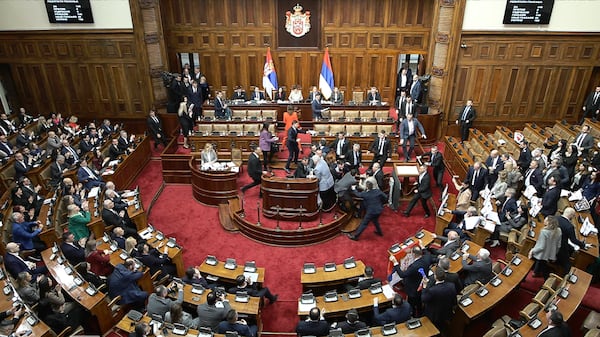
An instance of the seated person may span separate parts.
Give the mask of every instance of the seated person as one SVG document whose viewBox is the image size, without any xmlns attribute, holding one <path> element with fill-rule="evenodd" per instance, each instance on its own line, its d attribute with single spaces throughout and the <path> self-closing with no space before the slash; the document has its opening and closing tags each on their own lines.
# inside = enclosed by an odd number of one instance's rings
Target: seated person
<svg viewBox="0 0 600 337">
<path fill-rule="evenodd" d="M 102 219 L 105 225 L 105 226 L 109 226 L 120 227 L 125 231 L 125 236 L 127 237 L 131 236 L 138 237 L 136 225 L 131 222 L 132 221 L 124 216 L 126 215 L 125 210 L 116 211 L 115 207 L 115 203 L 111 200 L 103 200 L 103 208 L 101 212 Z"/>
<path fill-rule="evenodd" d="M 207 165 L 215 163 L 218 161 L 218 156 L 211 143 L 206 143 L 204 149 L 201 153 L 201 164 L 203 165 Z"/>
<path fill-rule="evenodd" d="M 19 302 L 14 302 L 12 309 L 0 312 L 0 336 L 21 337 L 26 337 L 32 334 L 27 329 L 16 332 L 16 327 L 21 319 L 26 313 L 25 307 Z M 12 319 L 6 319 L 11 316 L 12 314 Z"/>
<path fill-rule="evenodd" d="M 160 270 L 162 276 L 169 275 L 176 275 L 176 267 L 172 264 L 170 259 L 168 256 L 168 247 L 165 246 L 162 254 L 156 249 L 152 248 L 146 243 L 140 243 L 138 246 L 138 253 L 137 258 L 146 266 L 150 269 L 150 273 L 154 274 Z"/>
<path fill-rule="evenodd" d="M 112 142 L 109 148 L 109 157 L 111 161 L 115 160 L 121 155 L 125 154 L 125 150 L 123 150 L 119 147 L 119 143 L 118 139 L 114 138 L 116 139 L 112 139 Z"/>
<path fill-rule="evenodd" d="M 298 162 L 297 167 L 294 173 L 294 177 L 297 178 L 305 178 L 310 174 L 309 161 L 308 157 L 303 157 L 299 163 Z"/>
<path fill-rule="evenodd" d="M 495 247 L 499 245 L 500 233 L 509 233 L 513 229 L 520 230 L 528 221 L 528 209 L 527 204 L 523 203 L 517 207 L 517 212 L 513 214 L 514 213 L 506 213 L 506 221 L 502 221 L 499 225 L 496 226 L 494 231 L 490 239 L 492 240 L 491 247 Z"/>
<path fill-rule="evenodd" d="M 84 319 L 84 312 L 81 308 L 76 308 L 67 312 L 65 309 L 66 307 L 66 303 L 56 305 L 52 305 L 52 313 L 46 316 L 44 320 L 53 331 L 61 331 L 68 327 L 75 329 L 83 323 Z"/>
<path fill-rule="evenodd" d="M 76 271 L 83 277 L 83 279 L 98 288 L 106 284 L 106 279 L 94 273 L 91 269 L 91 263 L 83 262 L 75 266 Z"/>
<path fill-rule="evenodd" d="M 46 266 L 42 266 L 38 267 L 35 263 L 29 261 L 25 261 L 19 254 L 20 250 L 20 245 L 14 242 L 9 242 L 6 246 L 6 250 L 7 252 L 4 257 L 4 264 L 7 270 L 13 278 L 17 278 L 21 272 L 28 272 L 35 278 L 39 275 L 48 273 L 48 270 Z"/>
<path fill-rule="evenodd" d="M 40 293 L 38 283 L 46 276 L 42 275 L 37 275 L 35 280 L 29 272 L 25 271 L 19 273 L 16 279 L 16 290 L 20 297 L 22 301 L 28 305 L 34 305 L 39 302 L 40 298 Z"/>
<path fill-rule="evenodd" d="M 378 298 L 374 298 L 374 306 L 373 325 L 384 325 L 390 323 L 394 323 L 398 324 L 407 321 L 411 317 L 412 313 L 411 305 L 406 301 L 402 297 L 400 294 L 395 294 L 392 300 L 392 308 L 387 309 L 385 312 L 381 313 L 379 312 L 378 303 Z"/>
<path fill-rule="evenodd" d="M 116 266 L 115 269 L 108 279 L 108 286 L 109 290 L 108 294 L 111 299 L 121 295 L 120 304 L 130 304 L 137 309 L 143 309 L 148 295 L 148 293 L 142 290 L 136 282 L 143 276 L 143 272 L 139 271 L 135 269 L 135 261 L 129 257 L 125 262 Z"/>
<path fill-rule="evenodd" d="M 271 304 L 277 301 L 278 295 L 270 292 L 269 288 L 265 287 L 258 289 L 256 284 L 253 284 L 250 278 L 247 278 L 243 275 L 238 275 L 236 278 L 236 287 L 233 287 L 228 290 L 229 293 L 234 294 L 238 292 L 246 292 L 249 296 L 258 297 L 266 297 Z"/>
<path fill-rule="evenodd" d="M 12 240 L 20 245 L 23 250 L 30 250 L 34 249 L 38 252 L 40 252 L 46 248 L 45 243 L 39 238 L 39 234 L 42 230 L 43 226 L 40 221 L 32 221 L 26 222 L 23 213 L 18 212 L 14 212 L 11 217 L 13 222 L 12 225 Z"/>
<path fill-rule="evenodd" d="M 196 285 L 194 284 L 200 285 L 205 288 L 209 288 L 210 287 L 206 279 L 203 277 L 198 269 L 193 267 L 189 267 L 186 271 L 184 276 L 182 280 L 185 284 Z M 214 288 L 214 284 L 212 287 Z"/>
<path fill-rule="evenodd" d="M 337 329 L 341 329 L 342 333 L 346 334 L 350 334 L 355 332 L 359 330 L 367 328 L 367 324 L 359 320 L 359 315 L 356 309 L 350 309 L 345 316 L 346 320 L 338 323 L 334 323 L 332 327 Z"/>
<path fill-rule="evenodd" d="M 451 213 L 457 216 L 457 222 L 450 222 L 446 228 L 444 229 L 444 233 L 448 233 L 451 231 L 456 231 L 459 235 L 462 240 L 470 240 L 468 233 L 472 233 L 480 222 L 483 221 L 483 217 L 479 216 L 477 209 L 473 206 L 469 206 L 466 212 L 457 210 L 452 211 L 448 209 L 444 209 L 444 212 Z M 460 217 L 464 218 L 459 221 Z"/>
<path fill-rule="evenodd" d="M 85 159 L 80 162 L 80 167 L 77 173 L 78 181 L 84 184 L 85 188 L 88 190 L 98 186 L 103 188 L 105 184 L 101 177 L 100 172 L 96 171 L 89 167 L 87 162 Z"/>
<path fill-rule="evenodd" d="M 110 263 L 110 258 L 111 250 L 106 250 L 102 251 L 97 249 L 97 241 L 91 238 L 86 244 L 86 251 L 85 249 L 86 258 L 85 258 L 89 268 L 93 273 L 103 277 L 105 277 L 111 274 L 113 270 L 113 267 Z"/>
<path fill-rule="evenodd" d="M 67 231 L 62 234 L 62 241 L 60 248 L 62 252 L 65 257 L 72 265 L 76 265 L 80 263 L 85 261 L 85 245 L 87 241 L 87 237 L 83 237 L 77 242 L 75 242 L 75 237 L 73 233 Z"/>
<path fill-rule="evenodd" d="M 114 227 L 111 235 L 111 239 L 117 243 L 118 248 L 122 249 L 126 249 L 126 239 L 130 239 L 129 238 L 125 238 L 125 232 L 123 228 L 121 227 Z M 130 237 L 131 238 L 135 239 L 136 238 Z M 137 242 L 134 243 L 137 245 Z"/>
<path fill-rule="evenodd" d="M 165 322 L 170 323 L 175 323 L 182 324 L 187 327 L 193 329 L 198 329 L 199 318 L 193 318 L 191 314 L 183 310 L 181 303 L 172 303 L 169 311 L 165 313 L 165 317 L 164 318 Z"/>
<path fill-rule="evenodd" d="M 157 286 L 154 293 L 150 294 L 148 298 L 147 308 L 146 306 L 147 315 L 151 316 L 155 314 L 163 318 L 168 311 L 170 311 L 172 305 L 176 303 L 181 305 L 183 302 L 183 284 L 175 282 L 178 295 L 176 301 L 166 296 L 169 294 L 169 289 L 162 285 Z"/>
<path fill-rule="evenodd" d="M 448 257 L 452 255 L 460 246 L 460 238 L 457 232 L 453 230 L 448 232 L 448 237 L 442 236 L 437 236 L 436 234 L 432 234 L 433 238 L 438 239 L 443 243 L 443 246 L 437 249 L 430 247 L 430 251 L 435 255 L 444 255 Z"/>
<path fill-rule="evenodd" d="M 231 331 L 235 331 L 239 336 L 252 337 L 256 337 L 258 329 L 256 325 L 250 325 L 243 319 L 238 319 L 238 315 L 235 309 L 230 309 L 226 316 L 226 320 L 219 323 L 218 325 L 217 332 L 221 334 Z"/>
<path fill-rule="evenodd" d="M 298 336 L 328 336 L 330 328 L 329 324 L 323 317 L 321 311 L 318 307 L 313 307 L 310 311 L 307 319 L 298 323 L 296 327 L 296 332 Z"/>
<path fill-rule="evenodd" d="M 227 314 L 231 308 L 230 304 L 225 298 L 225 293 L 217 293 L 216 291 L 212 291 L 207 294 L 206 302 L 198 305 L 197 312 L 199 320 L 198 326 L 211 328 L 213 332 L 217 332 L 218 324 L 225 319 Z"/>
<path fill-rule="evenodd" d="M 472 256 L 466 252 L 463 255 L 462 260 L 463 272 L 465 273 L 464 282 L 465 286 L 472 284 L 478 281 L 484 284 L 488 282 L 492 279 L 494 275 L 492 271 L 492 261 L 490 258 L 490 253 L 486 248 L 481 248 L 478 252 L 476 256 Z M 466 261 L 469 257 L 472 261 L 471 265 Z"/>
<path fill-rule="evenodd" d="M 374 271 L 372 267 L 370 266 L 365 266 L 364 272 L 364 276 L 362 276 L 358 279 L 358 283 L 356 287 L 357 288 L 362 290 L 367 289 L 373 284 L 374 284 L 382 281 L 378 278 L 374 278 Z"/>
</svg>

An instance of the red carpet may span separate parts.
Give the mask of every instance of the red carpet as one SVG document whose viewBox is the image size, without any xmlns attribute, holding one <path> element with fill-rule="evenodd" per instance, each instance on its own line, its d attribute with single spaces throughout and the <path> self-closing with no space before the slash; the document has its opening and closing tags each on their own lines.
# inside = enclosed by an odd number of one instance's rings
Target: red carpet
<svg viewBox="0 0 600 337">
<path fill-rule="evenodd" d="M 380 219 L 385 236 L 381 237 L 374 235 L 372 226 L 365 231 L 358 242 L 351 241 L 343 235 L 325 243 L 307 247 L 290 248 L 267 246 L 248 239 L 242 235 L 224 231 L 219 223 L 217 208 L 203 205 L 193 199 L 190 185 L 167 185 L 153 207 L 149 221 L 167 235 L 177 238 L 177 242 L 184 248 L 184 260 L 187 266 L 200 264 L 207 255 L 214 255 L 221 260 L 228 258 L 236 258 L 239 264 L 252 259 L 259 266 L 266 268 L 265 285 L 269 287 L 273 293 L 279 294 L 279 301 L 272 305 L 267 305 L 263 311 L 263 330 L 271 332 L 293 332 L 298 319 L 297 314 L 297 299 L 301 293 L 300 276 L 301 269 L 304 262 L 313 262 L 319 265 L 329 262 L 341 263 L 345 258 L 352 256 L 375 268 L 376 277 L 385 278 L 385 271 L 387 264 L 387 250 L 393 243 L 401 241 L 413 234 L 420 228 L 434 230 L 434 218 L 424 219 L 422 208 L 418 204 L 410 218 L 401 217 L 398 213 L 386 208 Z M 516 292 L 482 318 L 470 325 L 466 332 L 466 336 L 482 336 L 495 319 L 507 314 L 514 318 L 518 317 L 518 311 L 528 303 L 539 286 L 539 279 L 528 278 L 521 289 Z M 142 189 L 144 205 L 151 200 L 160 185 L 160 166 L 155 161 L 151 161 L 136 182 Z M 589 310 L 580 308 L 570 320 L 573 336 L 580 336 L 579 327 Z M 246 193 L 247 207 L 257 200 L 258 186 Z M 600 295 L 595 288 L 583 302 L 588 305 L 598 301 Z M 493 258 L 504 258 L 504 248 L 499 247 L 491 249 Z M 245 185 L 251 179 L 243 172 L 237 186 Z M 434 200 L 438 199 L 439 191 L 434 188 Z M 399 206 L 402 211 L 407 205 L 405 201 Z M 446 173 L 445 182 L 451 182 L 449 177 Z"/>
</svg>

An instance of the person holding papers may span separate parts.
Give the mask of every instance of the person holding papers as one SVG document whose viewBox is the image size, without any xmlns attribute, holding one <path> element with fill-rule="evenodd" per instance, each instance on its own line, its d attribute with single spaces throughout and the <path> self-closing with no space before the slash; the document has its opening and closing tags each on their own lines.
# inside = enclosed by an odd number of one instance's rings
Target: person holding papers
<svg viewBox="0 0 600 337">
<path fill-rule="evenodd" d="M 564 208 L 563 215 L 557 217 L 559 227 L 561 231 L 561 244 L 557 254 L 557 262 L 562 268 L 564 273 L 568 273 L 571 267 L 570 258 L 575 249 L 587 249 L 591 247 L 591 245 L 579 240 L 576 236 L 575 232 L 575 228 L 572 222 L 577 214 L 574 208 L 570 207 Z"/>
<path fill-rule="evenodd" d="M 211 143 L 206 143 L 204 148 L 201 153 L 201 163 L 203 166 L 206 165 L 210 165 L 217 162 L 218 160 L 218 156 Z"/>
<path fill-rule="evenodd" d="M 452 230 L 456 231 L 460 235 L 461 239 L 466 240 L 470 239 L 470 236 L 465 232 L 472 232 L 475 228 L 483 219 L 478 213 L 477 209 L 473 206 L 469 206 L 466 212 L 464 211 L 444 209 L 444 212 L 448 213 L 452 213 L 458 217 L 464 217 L 461 221 L 454 222 L 450 222 L 446 228 L 444 229 L 444 233 L 447 233 Z"/>
</svg>

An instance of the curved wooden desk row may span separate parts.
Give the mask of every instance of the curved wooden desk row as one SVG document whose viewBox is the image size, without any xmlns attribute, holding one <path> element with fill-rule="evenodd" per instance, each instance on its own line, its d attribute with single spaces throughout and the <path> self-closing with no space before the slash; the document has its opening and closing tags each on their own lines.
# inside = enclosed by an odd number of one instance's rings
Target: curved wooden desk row
<svg viewBox="0 0 600 337">
<path fill-rule="evenodd" d="M 225 262 L 221 261 L 216 261 L 216 264 L 212 265 L 205 260 L 201 265 L 197 267 L 200 272 L 205 275 L 210 275 L 219 278 L 219 281 L 224 283 L 235 284 L 237 276 L 241 275 L 245 273 L 245 265 L 236 265 L 234 269 L 229 269 L 225 268 Z M 255 272 L 257 278 L 255 282 L 261 285 L 264 283 L 265 275 L 265 269 L 261 267 L 257 267 Z"/>
<path fill-rule="evenodd" d="M 351 268 L 346 268 L 345 264 L 337 264 L 334 271 L 325 271 L 325 266 L 315 268 L 315 273 L 307 273 L 303 270 L 301 274 L 301 283 L 303 287 L 303 291 L 308 289 L 335 286 L 346 283 L 352 279 L 356 279 L 364 275 L 365 264 L 361 261 L 355 261 L 355 266 Z"/>
<path fill-rule="evenodd" d="M 115 327 L 129 334 L 133 332 L 137 323 L 142 322 L 148 324 L 152 321 L 151 317 L 144 315 L 138 322 L 134 321 L 126 315 L 120 320 Z M 167 335 L 161 335 L 164 337 L 197 337 L 200 331 L 193 329 L 189 329 L 188 334 L 186 335 L 174 335 L 171 330 Z M 214 337 L 225 337 L 225 334 L 214 334 Z"/>
<path fill-rule="evenodd" d="M 249 297 L 248 302 L 239 302 L 235 301 L 236 295 L 227 293 L 225 298 L 229 303 L 233 309 L 235 309 L 238 313 L 242 313 L 251 316 L 257 320 L 257 323 L 260 319 L 261 305 L 261 297 Z M 192 285 L 186 284 L 184 286 L 184 303 L 185 303 L 194 308 L 201 304 L 205 303 L 208 293 L 212 290 L 208 289 L 195 289 Z M 177 293 L 169 293 L 172 298 L 177 298 Z M 175 285 L 172 282 L 168 287 L 172 289 Z"/>
<path fill-rule="evenodd" d="M 412 329 L 408 327 L 406 322 L 404 323 L 400 323 L 395 325 L 396 333 L 391 335 L 388 334 L 387 336 L 417 337 L 429 337 L 438 336 L 440 332 L 431 321 L 426 317 L 424 316 L 419 319 L 421 326 Z M 384 337 L 383 326 L 375 327 L 369 328 L 370 333 L 372 337 Z M 355 334 L 345 334 L 345 337 L 355 337 Z"/>
<path fill-rule="evenodd" d="M 312 304 L 301 304 L 300 298 L 298 301 L 298 315 L 302 317 L 307 316 L 311 308 L 317 307 L 323 310 L 326 317 L 338 318 L 342 317 L 351 309 L 355 309 L 359 312 L 371 312 L 373 309 L 373 302 L 376 297 L 378 299 L 380 307 L 386 307 L 391 305 L 392 298 L 387 298 L 383 291 L 377 294 L 372 294 L 368 289 L 360 290 L 361 296 L 357 298 L 349 298 L 347 293 L 341 293 L 337 294 L 337 300 L 333 302 L 325 301 L 325 296 L 315 296 L 315 302 Z"/>
</svg>

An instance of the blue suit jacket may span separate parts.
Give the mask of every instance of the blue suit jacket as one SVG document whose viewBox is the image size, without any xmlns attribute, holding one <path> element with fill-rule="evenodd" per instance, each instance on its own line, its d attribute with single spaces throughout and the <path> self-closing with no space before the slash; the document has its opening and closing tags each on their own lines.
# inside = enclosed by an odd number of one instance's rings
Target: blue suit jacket
<svg viewBox="0 0 600 337">
<path fill-rule="evenodd" d="M 37 222 L 23 222 L 21 223 L 12 223 L 12 229 L 13 241 L 21 244 L 21 249 L 26 250 L 30 250 L 34 248 L 33 244 L 32 239 L 42 231 L 39 229 L 31 231 L 32 226 L 37 225 Z"/>
<path fill-rule="evenodd" d="M 127 269 L 123 264 L 119 264 L 115 268 L 113 272 L 109 277 L 108 282 L 109 292 L 109 296 L 113 298 L 120 295 L 122 297 L 121 304 L 131 304 L 144 302 L 148 295 L 148 293 L 141 290 L 136 281 L 142 277 L 143 273 L 138 271 L 134 272 Z"/>
<path fill-rule="evenodd" d="M 399 307 L 395 307 L 387 309 L 384 313 L 379 313 L 379 308 L 374 306 L 374 314 L 373 318 L 375 323 L 378 325 L 382 325 L 394 322 L 394 323 L 398 324 L 402 323 L 406 321 L 410 318 L 412 313 L 412 309 L 410 305 L 406 300 Z"/>
<path fill-rule="evenodd" d="M 409 129 L 408 120 L 404 119 L 401 124 L 400 127 L 400 135 L 401 139 L 407 139 L 409 136 Z M 414 133 L 415 137 L 416 135 L 417 128 L 421 133 L 422 134 L 426 134 L 422 125 L 417 119 L 413 118 L 415 131 L 414 129 Z"/>
</svg>

